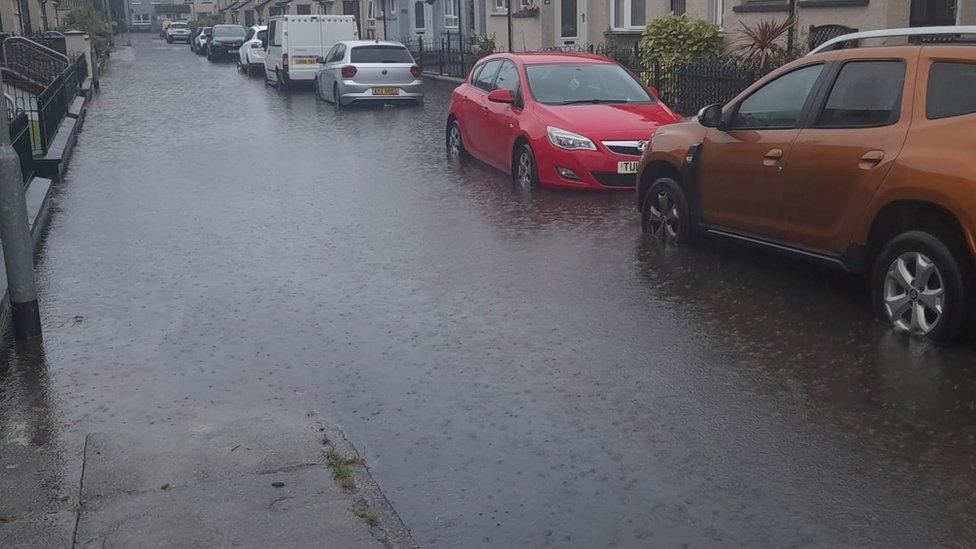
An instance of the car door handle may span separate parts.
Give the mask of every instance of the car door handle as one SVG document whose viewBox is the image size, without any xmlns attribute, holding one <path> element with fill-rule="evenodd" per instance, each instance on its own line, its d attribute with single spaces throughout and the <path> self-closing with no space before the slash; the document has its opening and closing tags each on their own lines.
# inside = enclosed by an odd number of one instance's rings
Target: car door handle
<svg viewBox="0 0 976 549">
<path fill-rule="evenodd" d="M 865 154 L 860 158 L 859 165 L 860 169 L 870 169 L 878 165 L 883 160 L 885 155 L 883 151 L 875 150 Z"/>
<path fill-rule="evenodd" d="M 776 148 L 777 149 L 772 149 L 765 154 L 763 162 L 765 166 L 773 166 L 777 165 L 782 158 L 784 152 L 780 149 Z"/>
</svg>

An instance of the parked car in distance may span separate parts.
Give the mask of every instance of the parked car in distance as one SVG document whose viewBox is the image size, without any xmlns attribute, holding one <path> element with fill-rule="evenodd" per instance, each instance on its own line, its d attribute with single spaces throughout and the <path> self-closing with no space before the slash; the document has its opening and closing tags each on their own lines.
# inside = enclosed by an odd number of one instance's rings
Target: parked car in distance
<svg viewBox="0 0 976 549">
<path fill-rule="evenodd" d="M 271 18 L 268 28 L 265 63 L 266 83 L 286 88 L 291 82 L 305 81 L 312 84 L 321 65 L 316 61 L 326 55 L 338 41 L 359 39 L 355 16 L 349 15 L 284 15 Z"/>
<path fill-rule="evenodd" d="M 640 156 L 647 142 L 658 127 L 678 121 L 679 117 L 656 98 L 656 92 L 647 88 L 619 64 L 601 56 L 555 52 L 540 53 L 497 54 L 486 57 L 475 66 L 467 78 L 452 94 L 446 131 L 447 154 L 457 158 L 469 154 L 511 174 L 516 183 L 525 186 L 541 185 L 575 189 L 634 189 Z"/>
<path fill-rule="evenodd" d="M 680 240 L 702 232 L 773 249 L 866 275 L 879 316 L 897 330 L 944 341 L 959 336 L 972 318 L 976 287 L 976 163 L 972 154 L 976 141 L 976 46 L 940 43 L 948 32 L 935 29 L 897 29 L 855 35 L 837 44 L 864 46 L 809 55 L 774 71 L 727 104 L 705 107 L 697 118 L 659 130 L 641 161 L 637 199 L 644 231 Z M 869 36 L 894 37 L 930 32 L 915 45 L 871 46 Z M 821 312 L 829 323 L 830 311 Z"/>
<path fill-rule="evenodd" d="M 267 26 L 261 25 L 251 26 L 247 31 L 247 36 L 242 46 L 239 50 L 238 69 L 250 75 L 252 70 L 263 70 L 266 52 L 264 48 L 264 43 L 267 39 Z"/>
<path fill-rule="evenodd" d="M 201 27 L 197 34 L 191 41 L 191 50 L 200 55 L 204 54 L 206 51 L 207 43 L 212 34 L 213 27 Z"/>
<path fill-rule="evenodd" d="M 212 29 L 212 33 L 207 42 L 206 49 L 207 59 L 214 60 L 237 55 L 240 48 L 242 46 L 247 33 L 244 27 L 239 25 L 223 25 L 215 25 Z"/>
<path fill-rule="evenodd" d="M 319 97 L 342 106 L 352 103 L 406 101 L 423 102 L 423 83 L 420 69 L 416 64 L 411 54 L 403 44 L 396 42 L 370 41 L 342 41 L 335 45 L 325 58 L 317 59 L 322 66 L 316 76 L 316 91 Z"/>
<path fill-rule="evenodd" d="M 175 21 L 166 29 L 166 41 L 171 44 L 177 41 L 184 41 L 189 43 L 190 39 L 190 30 L 188 24 L 185 22 L 179 21 Z"/>
</svg>

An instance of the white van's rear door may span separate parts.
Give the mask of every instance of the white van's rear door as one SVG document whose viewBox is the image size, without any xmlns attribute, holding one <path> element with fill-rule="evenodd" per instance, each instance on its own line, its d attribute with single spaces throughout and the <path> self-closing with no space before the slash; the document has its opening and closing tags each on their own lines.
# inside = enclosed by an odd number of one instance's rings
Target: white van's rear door
<svg viewBox="0 0 976 549">
<path fill-rule="evenodd" d="M 321 22 L 319 16 L 315 15 L 295 16 L 289 17 L 287 28 L 288 36 L 289 70 L 289 77 L 294 80 L 312 80 L 319 66 L 315 59 L 323 55 L 321 44 Z"/>
</svg>

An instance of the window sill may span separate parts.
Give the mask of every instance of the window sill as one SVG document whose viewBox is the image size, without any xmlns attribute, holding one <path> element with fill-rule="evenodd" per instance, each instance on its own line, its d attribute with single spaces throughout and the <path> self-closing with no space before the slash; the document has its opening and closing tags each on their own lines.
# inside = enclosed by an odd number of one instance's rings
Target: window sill
<svg viewBox="0 0 976 549">
<path fill-rule="evenodd" d="M 744 4 L 733 6 L 733 12 L 740 13 L 784 12 L 789 11 L 789 4 L 784 0 L 756 0 Z"/>
<path fill-rule="evenodd" d="M 798 6 L 804 8 L 821 8 L 844 7 L 861 7 L 869 5 L 870 0 L 798 0 Z"/>
<path fill-rule="evenodd" d="M 645 27 L 638 28 L 610 28 L 610 35 L 621 36 L 628 36 L 641 35 L 645 32 Z"/>
</svg>

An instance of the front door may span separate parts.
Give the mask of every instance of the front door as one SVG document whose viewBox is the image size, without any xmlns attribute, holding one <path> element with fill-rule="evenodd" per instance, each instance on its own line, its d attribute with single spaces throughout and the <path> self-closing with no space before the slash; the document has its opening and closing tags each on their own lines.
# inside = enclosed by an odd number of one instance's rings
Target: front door
<svg viewBox="0 0 976 549">
<path fill-rule="evenodd" d="M 515 138 L 518 131 L 518 117 L 522 112 L 521 103 L 518 99 L 514 104 L 487 102 L 487 117 L 484 123 L 485 134 L 492 137 L 486 141 L 484 149 L 485 155 L 493 165 L 504 167 L 511 162 Z M 502 65 L 496 77 L 493 89 L 508 89 L 518 98 L 519 86 L 519 77 L 517 68 L 512 62 L 505 60 Z"/>
<path fill-rule="evenodd" d="M 557 28 L 556 47 L 578 45 L 586 42 L 586 0 L 555 0 L 555 11 Z"/>
<path fill-rule="evenodd" d="M 910 26 L 914 27 L 937 26 L 949 26 L 956 25 L 957 21 L 957 0 L 912 0 L 911 5 L 910 22 Z"/>
<path fill-rule="evenodd" d="M 880 60 L 848 61 L 841 68 L 821 109 L 812 120 L 809 127 L 802 130 L 794 144 L 789 164 L 786 169 L 785 212 L 789 241 L 811 248 L 834 253 L 845 252 L 864 211 L 901 150 L 911 123 L 911 100 L 902 107 L 903 97 L 912 97 L 913 83 L 905 79 L 907 59 Z"/>
<path fill-rule="evenodd" d="M 463 140 L 470 152 L 475 156 L 487 162 L 492 163 L 489 150 L 493 136 L 488 133 L 488 118 L 489 110 L 487 98 L 488 93 L 493 89 L 495 78 L 501 65 L 501 60 L 493 60 L 487 62 L 481 70 L 473 77 L 471 89 L 467 92 L 462 105 L 461 127 Z"/>
<path fill-rule="evenodd" d="M 823 64 L 814 64 L 796 69 L 765 84 L 735 106 L 727 128 L 709 130 L 702 144 L 699 162 L 700 170 L 699 189 L 700 203 L 699 208 L 704 224 L 780 240 L 784 235 L 783 200 L 784 184 L 783 171 L 789 161 L 793 143 L 800 131 L 799 124 L 814 87 L 823 71 Z"/>
</svg>

